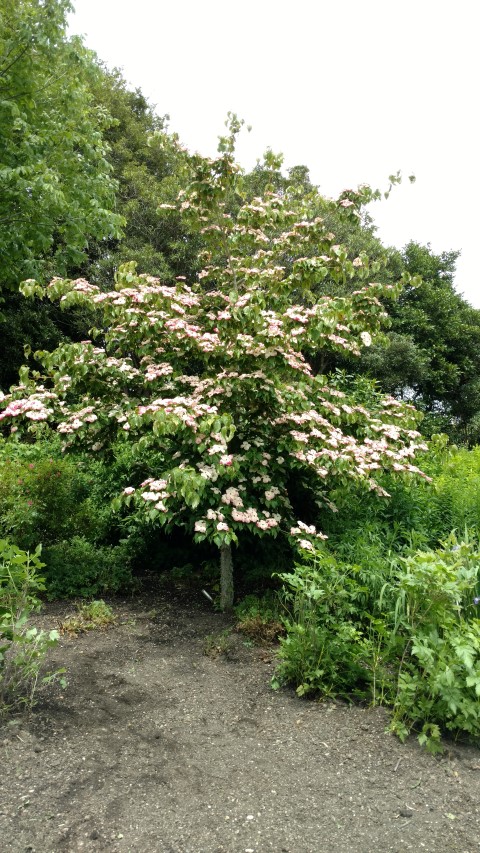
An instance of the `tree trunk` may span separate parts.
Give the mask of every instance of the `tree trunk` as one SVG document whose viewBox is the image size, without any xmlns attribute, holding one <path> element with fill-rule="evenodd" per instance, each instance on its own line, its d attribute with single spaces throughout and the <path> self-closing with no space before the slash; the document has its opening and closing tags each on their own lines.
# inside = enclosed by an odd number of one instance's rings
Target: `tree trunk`
<svg viewBox="0 0 480 853">
<path fill-rule="evenodd" d="M 234 593 L 233 578 L 233 565 L 231 548 L 230 544 L 220 546 L 220 579 L 221 583 L 220 602 L 220 607 L 222 611 L 231 611 L 233 604 Z"/>
</svg>

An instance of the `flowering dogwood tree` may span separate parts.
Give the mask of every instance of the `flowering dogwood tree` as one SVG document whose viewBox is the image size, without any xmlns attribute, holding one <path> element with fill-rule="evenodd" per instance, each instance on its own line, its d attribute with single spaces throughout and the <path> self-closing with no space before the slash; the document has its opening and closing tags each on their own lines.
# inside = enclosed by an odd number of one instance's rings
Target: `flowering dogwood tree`
<svg viewBox="0 0 480 853">
<path fill-rule="evenodd" d="M 136 274 L 133 263 L 120 269 L 113 289 L 106 293 L 84 280 L 53 280 L 43 292 L 64 307 L 81 304 L 96 310 L 97 325 L 88 341 L 63 344 L 51 353 L 36 353 L 44 368 L 43 376 L 23 370 L 20 383 L 3 401 L 0 422 L 49 422 L 71 445 L 77 442 L 98 454 L 120 436 L 133 443 L 145 462 L 152 459 L 150 476 L 125 488 L 117 503 L 141 507 L 151 521 L 169 528 L 180 525 L 190 531 L 197 542 L 207 539 L 220 548 L 221 608 L 231 608 L 233 597 L 231 546 L 246 529 L 260 536 L 284 533 L 297 538 L 302 548 L 310 548 L 313 537 L 324 535 L 294 515 L 287 485 L 294 472 L 299 472 L 310 486 L 313 501 L 330 507 L 329 490 L 350 478 L 363 480 L 370 489 L 383 493 L 374 475 L 383 470 L 418 472 L 411 459 L 422 445 L 415 427 L 415 410 L 391 398 L 380 400 L 374 412 L 358 405 L 312 370 L 308 356 L 323 349 L 359 354 L 379 329 L 384 315 L 378 296 L 395 288 L 369 283 L 368 258 L 360 257 L 351 262 L 318 217 L 311 220 L 299 202 L 271 192 L 247 204 L 239 198 L 241 176 L 234 160 L 235 129 L 221 142 L 219 158 L 210 161 L 198 160 L 198 170 L 190 188 L 178 202 L 185 215 L 202 227 L 207 245 L 202 272 L 194 283 L 181 278 L 167 285 L 154 278 Z M 359 286 L 349 298 L 309 299 L 310 289 L 326 276 L 358 278 Z M 335 201 L 349 214 L 358 212 L 354 193 Z M 25 295 L 41 292 L 37 283 L 27 282 L 23 287 Z"/>
</svg>

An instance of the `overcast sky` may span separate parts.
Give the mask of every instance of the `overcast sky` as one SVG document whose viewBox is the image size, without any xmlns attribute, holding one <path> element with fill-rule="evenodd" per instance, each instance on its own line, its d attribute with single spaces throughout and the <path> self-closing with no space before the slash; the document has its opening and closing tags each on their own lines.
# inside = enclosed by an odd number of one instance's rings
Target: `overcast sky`
<svg viewBox="0 0 480 853">
<path fill-rule="evenodd" d="M 213 155 L 227 112 L 232 110 L 254 127 L 250 134 L 245 133 L 238 149 L 239 161 L 248 169 L 267 147 L 285 154 L 285 167 L 307 164 L 314 182 L 329 197 L 364 182 L 386 190 L 390 174 L 400 169 L 405 177 L 415 173 L 416 184 L 406 181 L 384 202 L 374 205 L 371 211 L 384 243 L 401 247 L 412 239 L 431 246 L 434 251 L 461 250 L 455 286 L 473 304 L 480 308 L 480 277 L 477 264 L 480 137 L 478 107 L 480 76 L 480 51 L 478 47 L 478 0 L 334 0 L 300 0 L 283 4 L 277 0 L 75 0 L 70 32 L 84 34 L 86 43 L 111 67 L 121 67 L 128 84 L 140 88 L 161 114 L 170 114 L 170 126 L 190 149 Z"/>
</svg>

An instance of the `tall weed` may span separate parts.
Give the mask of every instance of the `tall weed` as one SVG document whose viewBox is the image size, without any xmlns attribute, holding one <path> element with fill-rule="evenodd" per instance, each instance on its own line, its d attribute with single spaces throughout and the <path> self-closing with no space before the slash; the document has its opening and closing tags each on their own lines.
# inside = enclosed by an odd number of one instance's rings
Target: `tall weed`
<svg viewBox="0 0 480 853">
<path fill-rule="evenodd" d="M 47 674 L 41 677 L 41 667 L 49 649 L 57 643 L 59 635 L 57 631 L 40 631 L 29 624 L 31 614 L 40 608 L 39 594 L 44 591 L 44 582 L 39 573 L 44 566 L 40 559 L 40 547 L 30 554 L 4 540 L 0 540 L 0 719 L 13 711 L 29 709 L 34 703 L 36 691 L 39 683 L 44 684 L 59 678 L 64 683 L 61 677 L 62 670 Z"/>
</svg>

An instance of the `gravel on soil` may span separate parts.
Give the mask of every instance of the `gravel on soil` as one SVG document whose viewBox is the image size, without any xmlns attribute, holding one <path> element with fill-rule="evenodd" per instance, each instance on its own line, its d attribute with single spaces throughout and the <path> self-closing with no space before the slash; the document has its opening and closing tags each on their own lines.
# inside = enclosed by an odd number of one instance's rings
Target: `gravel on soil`
<svg viewBox="0 0 480 853">
<path fill-rule="evenodd" d="M 435 758 L 422 751 L 413 737 L 404 745 L 384 731 L 388 720 L 385 710 L 301 700 L 291 691 L 272 692 L 269 682 L 275 665 L 273 650 L 252 647 L 236 632 L 216 655 L 212 635 L 220 635 L 230 624 L 205 601 L 184 601 L 168 596 L 113 603 L 118 623 L 106 630 L 63 638 L 50 657 L 49 666 L 67 666 L 68 686 L 44 693 L 33 713 L 0 729 L 0 850 L 11 853 L 55 853 L 59 851 L 108 851 L 112 853 L 339 853 L 480 853 L 480 750 L 447 742 L 444 756 Z M 52 627 L 67 610 L 51 606 L 43 622 Z"/>
</svg>

